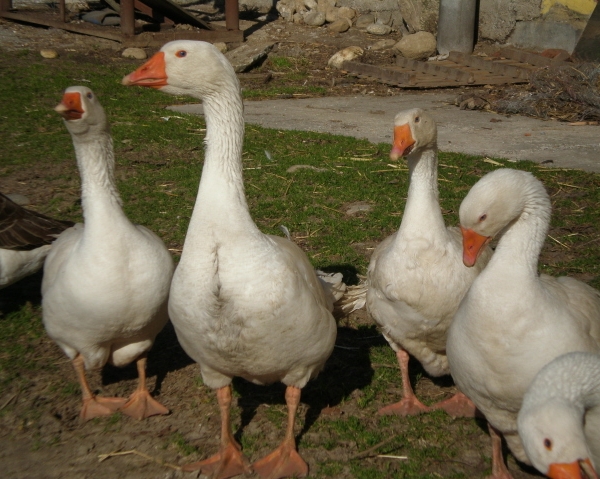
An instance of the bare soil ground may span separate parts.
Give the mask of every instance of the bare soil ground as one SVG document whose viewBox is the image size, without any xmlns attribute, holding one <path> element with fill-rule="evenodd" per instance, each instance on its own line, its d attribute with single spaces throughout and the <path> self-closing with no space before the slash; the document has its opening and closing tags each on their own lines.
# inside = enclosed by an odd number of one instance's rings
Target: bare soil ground
<svg viewBox="0 0 600 479">
<path fill-rule="evenodd" d="M 219 415 L 214 393 L 199 384 L 199 369 L 181 349 L 171 327 L 167 327 L 159 336 L 148 360 L 149 389 L 172 413 L 168 416 L 151 418 L 140 422 L 120 415 L 81 424 L 78 419 L 80 396 L 70 363 L 55 344 L 44 335 L 29 340 L 22 354 L 47 367 L 18 370 L 19 380 L 0 393 L 0 476 L 14 478 L 166 478 L 193 477 L 180 471 L 177 466 L 207 457 L 216 452 L 219 444 Z M 341 418 L 355 418 L 366 422 L 375 421 L 375 410 L 385 404 L 377 398 L 367 409 L 360 406 L 362 390 L 382 368 L 397 367 L 393 364 L 372 364 L 369 359 L 369 349 L 386 344 L 363 311 L 340 323 L 336 349 L 322 375 L 306 387 L 298 414 L 297 437 L 302 455 L 310 465 L 312 477 L 357 477 L 352 466 L 357 460 L 371 466 L 381 460 L 375 457 L 377 450 L 362 455 L 355 441 L 326 445 L 328 424 Z M 331 35 L 324 29 L 310 29 L 277 21 L 263 27 L 265 34 L 277 40 L 281 54 L 303 56 L 309 50 L 313 74 L 308 81 L 327 88 L 327 95 L 344 95 L 365 91 L 380 95 L 389 94 L 387 85 L 349 79 L 340 72 L 325 69 L 327 59 L 340 48 L 352 44 L 370 45 L 379 39 L 357 31 L 344 35 Z M 243 442 L 255 437 L 253 461 L 273 449 L 282 438 L 285 414 L 282 386 L 256 387 L 242 381 L 236 381 L 233 414 L 235 436 Z M 100 66 L 110 66 L 120 55 L 121 46 L 112 42 L 52 29 L 37 28 L 0 20 L 0 43 L 3 48 L 20 49 L 55 48 L 62 57 L 93 56 Z M 489 469 L 489 440 L 483 423 L 465 433 L 466 422 L 447 419 L 442 436 L 418 441 L 468 442 L 470 446 L 457 457 L 442 457 L 428 461 L 419 477 L 483 477 Z M 2 190 L 21 184 L 20 190 L 36 205 L 42 205 L 50 199 L 55 181 L 72 182 L 71 195 L 65 195 L 65 203 L 76 203 L 79 197 L 78 180 L 61 176 L 60 165 L 50 166 L 45 162 L 43 166 L 29 165 L 3 179 Z M 110 367 L 90 376 L 93 389 L 103 395 L 128 396 L 138 384 L 134 366 L 120 370 Z M 0 310 L 5 315 L 29 301 L 34 312 L 40 304 L 39 290 L 41 278 L 39 274 L 0 292 Z M 439 400 L 455 391 L 449 379 L 431 380 L 414 366 L 417 394 L 426 401 Z M 411 442 L 409 421 L 397 420 L 389 430 Z M 319 465 L 329 461 L 349 461 L 337 472 L 320 472 Z M 535 476 L 531 470 L 519 468 L 511 458 L 510 467 L 516 479 Z M 368 52 L 366 59 L 392 62 L 389 52 Z M 397 474 L 392 460 L 386 467 L 390 478 Z M 243 85 L 262 80 L 241 75 Z M 102 454 L 125 453 L 100 461 Z M 424 415 L 420 421 L 425 427 L 432 420 Z"/>
</svg>

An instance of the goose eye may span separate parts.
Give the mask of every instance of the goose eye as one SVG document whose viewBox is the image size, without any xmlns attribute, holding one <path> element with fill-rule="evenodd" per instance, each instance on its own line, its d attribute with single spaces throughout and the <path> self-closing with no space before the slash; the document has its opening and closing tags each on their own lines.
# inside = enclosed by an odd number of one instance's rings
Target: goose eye
<svg viewBox="0 0 600 479">
<path fill-rule="evenodd" d="M 420 117 L 418 116 L 416 117 L 415 117 L 414 121 L 415 123 L 419 123 L 420 121 Z"/>
<path fill-rule="evenodd" d="M 87 98 L 91 100 L 93 98 L 93 94 L 90 92 L 89 92 L 86 94 Z"/>
<path fill-rule="evenodd" d="M 185 50 L 181 50 L 177 52 L 176 55 L 177 56 L 180 58 L 186 57 L 187 53 Z"/>
<path fill-rule="evenodd" d="M 487 214 L 483 214 L 479 219 L 479 222 L 482 222 L 486 220 L 487 216 Z"/>
<path fill-rule="evenodd" d="M 545 440 L 544 438 L 544 445 L 547 450 L 550 451 L 552 450 L 552 441 L 550 439 L 546 438 Z"/>
</svg>

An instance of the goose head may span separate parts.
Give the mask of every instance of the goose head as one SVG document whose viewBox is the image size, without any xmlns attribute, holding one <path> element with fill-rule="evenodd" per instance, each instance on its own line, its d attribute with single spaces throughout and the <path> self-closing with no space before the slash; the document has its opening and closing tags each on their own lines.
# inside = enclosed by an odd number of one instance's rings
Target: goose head
<svg viewBox="0 0 600 479">
<path fill-rule="evenodd" d="M 436 147 L 437 133 L 436 124 L 433 118 L 427 113 L 421 109 L 416 108 L 399 112 L 396 116 L 394 122 L 394 135 L 393 146 L 390 155 L 391 160 L 396 160 L 400 157 L 405 157 L 412 153 L 415 153 L 421 150 Z"/>
<path fill-rule="evenodd" d="M 107 131 L 109 127 L 107 118 L 104 110 L 92 90 L 84 86 L 73 86 L 66 89 L 63 94 L 61 102 L 55 107 L 55 111 L 63 117 L 66 126 L 70 133 L 77 136 L 92 133 L 100 134 Z"/>
<path fill-rule="evenodd" d="M 497 235 L 525 212 L 527 203 L 531 198 L 547 207 L 547 214 L 549 219 L 550 202 L 543 186 L 531 173 L 519 170 L 509 169 L 498 169 L 482 177 L 471 189 L 462 202 L 459 210 L 460 226 L 463 237 L 463 261 L 466 266 L 473 266 L 484 247 Z"/>
<path fill-rule="evenodd" d="M 135 85 L 154 88 L 173 95 L 187 95 L 199 98 L 205 98 L 232 89 L 239 91 L 239 84 L 232 66 L 220 51 L 210 43 L 200 41 L 184 40 L 177 40 L 166 44 L 143 65 L 123 78 L 122 83 L 127 86 Z"/>
<path fill-rule="evenodd" d="M 550 401 L 541 404 L 536 404 L 535 408 L 523 408 L 518 417 L 518 425 L 519 433 L 527 455 L 535 467 L 552 479 L 598 479 L 590 458 L 590 452 L 587 446 L 583 431 L 582 417 L 575 409 L 564 402 Z"/>
<path fill-rule="evenodd" d="M 587 421 L 588 415 L 600 405 L 600 356 L 595 353 L 583 352 L 572 352 L 556 358 L 542 368 L 533 380 L 524 396 L 517 420 L 518 431 L 526 453 L 531 462 L 537 469 L 553 479 L 599 479 L 593 462 L 599 460 L 593 454 L 588 441 L 595 441 L 598 436 L 593 420 Z"/>
</svg>

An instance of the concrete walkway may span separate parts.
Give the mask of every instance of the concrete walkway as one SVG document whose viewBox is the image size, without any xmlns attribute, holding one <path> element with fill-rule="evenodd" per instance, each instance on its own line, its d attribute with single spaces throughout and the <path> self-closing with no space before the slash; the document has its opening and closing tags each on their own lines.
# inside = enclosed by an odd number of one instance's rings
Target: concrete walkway
<svg viewBox="0 0 600 479">
<path fill-rule="evenodd" d="M 600 173 L 600 126 L 573 126 L 555 121 L 544 121 L 516 115 L 508 116 L 488 112 L 461 110 L 452 103 L 457 93 L 451 91 L 433 92 L 404 92 L 400 95 L 387 97 L 365 96 L 256 101 L 245 101 L 245 118 L 247 123 L 260 125 L 268 128 L 311 131 L 365 138 L 374 143 L 391 143 L 394 115 L 403 109 L 419 107 L 432 112 L 438 123 L 439 150 L 515 160 L 529 160 L 553 167 L 581 169 Z M 202 115 L 202 105 L 192 104 L 168 108 L 174 111 Z"/>
</svg>

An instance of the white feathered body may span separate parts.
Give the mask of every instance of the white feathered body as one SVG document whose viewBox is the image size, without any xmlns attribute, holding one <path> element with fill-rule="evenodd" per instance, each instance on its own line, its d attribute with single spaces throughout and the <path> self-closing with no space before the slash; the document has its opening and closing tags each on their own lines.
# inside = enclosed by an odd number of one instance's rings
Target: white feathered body
<svg viewBox="0 0 600 479">
<path fill-rule="evenodd" d="M 373 253 L 367 273 L 367 309 L 394 350 L 400 346 L 416 358 L 430 375 L 437 376 L 448 374 L 449 370 L 446 354 L 446 341 L 448 328 L 462 298 L 475 278 L 489 259 L 491 251 L 486 250 L 473 268 L 467 268 L 462 262 L 462 238 L 458 229 L 445 226 L 439 203 L 437 181 L 437 150 L 435 143 L 423 152 L 416 149 L 408 158 L 410 171 L 410 183 L 407 201 L 399 231 L 385 239 Z"/>
<path fill-rule="evenodd" d="M 530 175 L 509 172 L 507 181 L 518 186 L 521 179 L 531 177 L 523 187 L 524 192 L 518 193 L 505 190 L 506 200 L 525 205 L 523 214 L 507 226 L 489 263 L 475 281 L 461 303 L 449 331 L 447 351 L 452 375 L 459 388 L 470 398 L 493 426 L 502 432 L 511 450 L 519 460 L 528 461 L 517 433 L 516 419 L 524 395 L 532 380 L 542 367 L 556 357 L 572 351 L 600 352 L 600 293 L 584 283 L 568 277 L 556 278 L 537 274 L 537 260 L 549 224 L 550 204 L 542 185 Z M 512 207 L 497 203 L 498 210 L 507 211 Z M 476 205 L 481 202 L 474 199 L 471 204 Z M 478 191 L 491 189 L 482 186 Z"/>
<path fill-rule="evenodd" d="M 82 180 L 82 203 L 85 222 L 63 232 L 55 242 L 46 262 L 42 287 L 43 303 L 43 321 L 49 336 L 54 339 L 72 360 L 79 352 L 83 356 L 87 368 L 99 368 L 109 361 L 118 366 L 123 366 L 150 349 L 156 336 L 168 321 L 167 302 L 173 268 L 172 258 L 160 238 L 144 227 L 132 224 L 123 213 L 112 175 L 113 156 L 112 143 L 107 124 L 102 134 L 72 134 Z M 68 128 L 75 128 L 67 122 Z"/>
<path fill-rule="evenodd" d="M 174 276 L 170 295 L 169 312 L 182 347 L 200 365 L 204 383 L 213 388 L 225 387 L 235 375 L 259 384 L 281 381 L 288 386 L 302 387 L 321 370 L 333 350 L 336 334 L 336 323 L 330 311 L 330 303 L 314 269 L 301 249 L 287 239 L 262 234 L 251 219 L 245 197 L 242 174 L 241 155 L 244 127 L 239 85 L 233 71 L 217 75 L 222 86 L 202 96 L 207 122 L 206 153 L 198 195 L 186 237 L 180 262 Z M 211 53 L 220 68 L 231 70 L 231 66 L 216 53 Z M 175 74 L 168 70 L 169 84 L 176 81 Z M 205 88 L 213 88 L 208 81 Z M 171 93 L 169 85 L 163 89 Z"/>
</svg>

